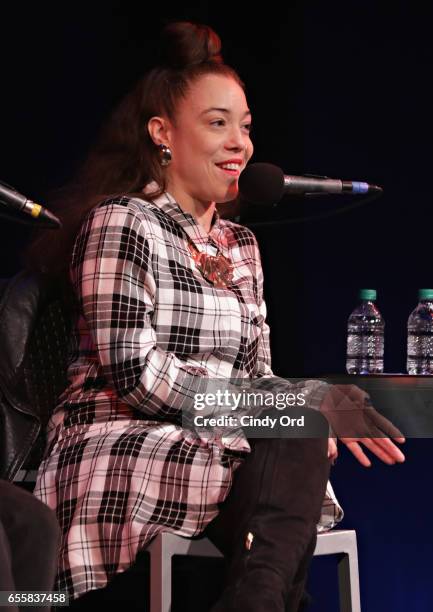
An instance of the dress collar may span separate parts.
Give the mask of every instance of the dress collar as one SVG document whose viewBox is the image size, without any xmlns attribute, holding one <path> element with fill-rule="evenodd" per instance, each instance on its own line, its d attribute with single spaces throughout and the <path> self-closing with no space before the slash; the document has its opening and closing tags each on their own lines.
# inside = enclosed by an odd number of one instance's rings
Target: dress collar
<svg viewBox="0 0 433 612">
<path fill-rule="evenodd" d="M 225 230 L 226 226 L 216 209 L 215 209 L 209 234 L 202 228 L 193 215 L 183 210 L 171 194 L 166 191 L 160 196 L 149 200 L 180 225 L 199 250 L 203 250 L 203 248 L 206 244 L 213 243 L 221 249 L 226 250 L 228 244 Z M 157 190 L 159 187 L 155 180 L 146 185 L 143 191 L 146 194 Z"/>
</svg>

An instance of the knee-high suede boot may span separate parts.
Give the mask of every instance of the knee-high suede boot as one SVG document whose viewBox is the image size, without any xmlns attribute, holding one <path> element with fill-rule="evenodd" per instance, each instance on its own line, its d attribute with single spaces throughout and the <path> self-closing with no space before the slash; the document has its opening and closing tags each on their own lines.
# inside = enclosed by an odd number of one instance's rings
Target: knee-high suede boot
<svg viewBox="0 0 433 612">
<path fill-rule="evenodd" d="M 221 597 L 211 612 L 228 612 L 241 610 L 245 612 L 295 612 L 300 604 L 309 562 L 314 551 L 316 528 L 319 518 L 329 472 L 326 438 L 261 439 L 250 440 L 252 451 L 235 473 L 234 482 L 228 497 L 221 506 L 219 515 L 209 524 L 204 533 L 222 550 L 228 562 L 226 587 Z"/>
</svg>

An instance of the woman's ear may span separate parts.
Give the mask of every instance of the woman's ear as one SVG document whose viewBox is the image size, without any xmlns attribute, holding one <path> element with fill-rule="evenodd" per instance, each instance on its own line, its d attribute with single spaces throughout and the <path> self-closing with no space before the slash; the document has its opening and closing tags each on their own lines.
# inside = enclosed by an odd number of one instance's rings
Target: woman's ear
<svg viewBox="0 0 433 612">
<path fill-rule="evenodd" d="M 156 145 L 164 144 L 168 146 L 171 144 L 170 140 L 171 135 L 171 131 L 169 122 L 166 118 L 155 116 L 148 121 L 147 128 L 150 136 L 153 141 Z"/>
</svg>

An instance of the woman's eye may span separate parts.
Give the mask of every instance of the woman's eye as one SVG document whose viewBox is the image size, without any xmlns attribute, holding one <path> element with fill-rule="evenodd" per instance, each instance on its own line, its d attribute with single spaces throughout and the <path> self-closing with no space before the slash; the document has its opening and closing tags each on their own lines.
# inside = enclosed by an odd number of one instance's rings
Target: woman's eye
<svg viewBox="0 0 433 612">
<path fill-rule="evenodd" d="M 222 119 L 218 120 L 216 120 L 211 122 L 211 125 L 215 125 L 217 126 L 222 125 L 226 125 L 226 121 Z M 251 123 L 247 124 L 245 124 L 241 127 L 245 129 L 246 129 L 248 133 L 251 133 L 253 128 Z"/>
</svg>

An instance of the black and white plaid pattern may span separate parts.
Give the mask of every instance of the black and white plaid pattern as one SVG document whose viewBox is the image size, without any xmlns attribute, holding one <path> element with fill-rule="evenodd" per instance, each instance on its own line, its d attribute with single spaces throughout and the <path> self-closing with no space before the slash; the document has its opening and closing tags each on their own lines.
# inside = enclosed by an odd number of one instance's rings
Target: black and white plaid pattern
<svg viewBox="0 0 433 612">
<path fill-rule="evenodd" d="M 91 589 L 103 587 L 116 573 L 125 570 L 156 533 L 165 530 L 185 536 L 198 535 L 217 514 L 217 504 L 225 499 L 231 487 L 233 474 L 250 448 L 245 436 L 204 440 L 181 426 L 182 387 L 194 375 L 222 378 L 273 377 L 270 365 L 269 328 L 265 322 L 266 308 L 263 299 L 263 278 L 257 242 L 251 230 L 216 216 L 209 236 L 190 214 L 183 212 L 172 196 L 166 193 L 153 201 L 123 196 L 106 200 L 90 211 L 76 239 L 70 274 L 78 297 L 80 313 L 76 327 L 76 354 L 68 373 L 70 382 L 49 423 L 47 453 L 39 471 L 35 494 L 56 511 L 63 533 L 57 587 L 75 597 Z M 199 249 L 214 255 L 218 250 L 232 262 L 234 269 L 233 285 L 226 289 L 216 288 L 203 278 L 187 249 L 187 234 Z M 330 528 L 342 518 L 342 512 L 329 485 L 318 530 Z"/>
</svg>

